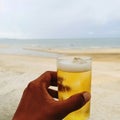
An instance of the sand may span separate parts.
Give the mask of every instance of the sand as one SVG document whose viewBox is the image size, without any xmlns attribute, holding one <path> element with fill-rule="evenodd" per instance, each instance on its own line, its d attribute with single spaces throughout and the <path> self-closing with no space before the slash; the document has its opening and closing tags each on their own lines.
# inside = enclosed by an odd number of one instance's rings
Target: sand
<svg viewBox="0 0 120 120">
<path fill-rule="evenodd" d="M 1 76 L 0 83 L 0 120 L 11 120 L 19 102 L 23 91 L 27 85 L 31 80 L 33 80 L 39 76 L 44 72 L 50 70 L 56 71 L 56 62 L 55 58 L 45 58 L 37 56 L 18 55 L 14 55 L 0 54 L 0 78 Z M 103 53 L 104 51 L 100 53 L 96 51 L 96 55 L 95 53 L 89 53 L 89 55 L 93 57 L 92 70 L 92 89 L 91 110 L 91 115 L 90 120 L 120 120 L 120 54 L 118 51 L 115 55 L 115 52 Z"/>
</svg>

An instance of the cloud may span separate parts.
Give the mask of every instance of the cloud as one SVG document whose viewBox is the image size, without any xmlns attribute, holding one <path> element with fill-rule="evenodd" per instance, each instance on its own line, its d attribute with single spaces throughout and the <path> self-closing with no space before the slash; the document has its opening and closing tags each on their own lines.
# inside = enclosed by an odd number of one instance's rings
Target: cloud
<svg viewBox="0 0 120 120">
<path fill-rule="evenodd" d="M 3 37 L 10 38 L 26 38 L 26 35 L 23 34 L 19 32 L 20 33 L 14 32 L 9 32 L 11 31 L 7 32 L 0 32 L 0 38 L 5 38 Z"/>
<path fill-rule="evenodd" d="M 24 0 L 1 0 L 2 10 L 0 9 L 0 19 L 0 32 L 9 33 L 11 33 L 14 38 L 14 33 L 20 33 L 21 37 L 35 37 L 39 38 L 60 37 L 78 37 L 90 35 L 90 33 L 95 33 L 91 35 L 95 35 L 98 32 L 103 33 L 104 31 L 104 34 L 108 35 L 106 31 L 114 30 L 115 31 L 119 31 L 120 27 L 119 29 L 115 26 L 117 25 L 110 26 L 111 22 L 113 24 L 117 21 L 118 25 L 119 27 L 120 23 L 118 21 L 120 21 L 120 13 L 119 15 L 120 7 L 120 1 L 118 0 L 64 0 L 57 1 L 55 0 Z M 111 33 L 115 35 L 115 32 Z"/>
</svg>

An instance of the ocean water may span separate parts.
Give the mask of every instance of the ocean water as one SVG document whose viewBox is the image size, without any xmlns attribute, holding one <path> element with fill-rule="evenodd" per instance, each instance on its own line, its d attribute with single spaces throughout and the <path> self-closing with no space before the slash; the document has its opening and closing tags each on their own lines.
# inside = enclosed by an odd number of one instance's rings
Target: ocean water
<svg viewBox="0 0 120 120">
<path fill-rule="evenodd" d="M 120 38 L 89 38 L 73 39 L 4 39 L 6 38 L 2 39 L 1 37 L 0 41 L 0 45 L 6 45 L 11 47 L 6 48 L 2 48 L 0 49 L 0 53 L 18 54 L 20 54 L 35 55 L 39 55 L 43 56 L 48 55 L 46 56 L 50 56 L 54 53 L 49 53 L 33 51 L 23 49 L 23 48 L 28 47 L 32 47 L 48 49 L 52 49 L 56 48 L 63 49 L 85 49 L 92 48 L 90 49 L 97 48 L 120 48 Z M 54 54 L 55 56 L 57 55 L 55 54 Z"/>
<path fill-rule="evenodd" d="M 52 48 L 79 48 L 77 49 L 84 48 L 92 48 L 101 47 L 99 48 L 103 47 L 107 48 L 109 47 L 111 48 L 120 47 L 120 38 L 82 38 L 80 39 L 0 39 L 0 44 L 16 45 L 20 45 L 24 46 L 28 45 L 41 47 Z"/>
</svg>

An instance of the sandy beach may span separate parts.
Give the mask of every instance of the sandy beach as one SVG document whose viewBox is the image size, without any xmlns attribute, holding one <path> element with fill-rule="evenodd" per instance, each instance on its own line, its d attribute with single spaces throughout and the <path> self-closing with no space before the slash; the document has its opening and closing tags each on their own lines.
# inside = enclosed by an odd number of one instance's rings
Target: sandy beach
<svg viewBox="0 0 120 120">
<path fill-rule="evenodd" d="M 22 93 L 25 88 L 30 81 L 33 80 L 39 76 L 44 72 L 50 70 L 56 71 L 56 59 L 54 58 L 47 58 L 38 56 L 18 55 L 4 54 L 0 54 L 0 78 L 1 76 L 0 85 L 0 120 L 11 120 L 20 100 Z M 91 110 L 91 115 L 90 120 L 120 120 L 120 49 L 115 50 L 117 51 L 111 49 L 109 52 L 104 50 L 102 50 L 102 52 L 95 50 L 95 52 L 89 52 L 81 55 L 88 55 L 92 57 L 93 57 L 92 70 L 92 89 Z"/>
</svg>

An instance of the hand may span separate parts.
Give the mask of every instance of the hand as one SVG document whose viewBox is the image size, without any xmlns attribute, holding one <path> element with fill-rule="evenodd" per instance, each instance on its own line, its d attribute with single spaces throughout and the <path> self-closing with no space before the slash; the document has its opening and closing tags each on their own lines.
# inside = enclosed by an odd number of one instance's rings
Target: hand
<svg viewBox="0 0 120 120">
<path fill-rule="evenodd" d="M 79 93 L 74 95 L 67 99 L 63 101 L 57 101 L 52 97 L 57 98 L 57 91 L 47 88 L 51 85 L 53 86 L 57 86 L 57 76 L 56 72 L 52 72 L 48 71 L 50 72 L 46 72 L 40 76 L 40 77 L 33 81 L 29 83 L 26 89 L 25 89 L 19 105 L 13 118 L 13 120 L 62 120 L 65 116 L 71 112 L 80 108 L 84 105 L 85 105 L 88 100 L 89 102 L 90 96 L 91 95 L 87 92 Z"/>
</svg>

